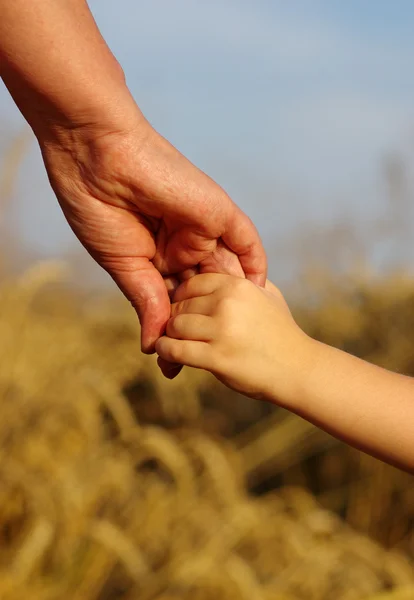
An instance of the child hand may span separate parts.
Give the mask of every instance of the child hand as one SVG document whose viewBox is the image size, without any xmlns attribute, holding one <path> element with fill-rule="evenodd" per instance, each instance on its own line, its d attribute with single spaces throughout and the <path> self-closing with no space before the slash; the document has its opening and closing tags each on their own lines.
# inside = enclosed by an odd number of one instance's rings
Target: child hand
<svg viewBox="0 0 414 600">
<path fill-rule="evenodd" d="M 156 341 L 156 350 L 160 357 L 168 361 L 208 370 L 232 389 L 254 398 L 268 400 L 292 411 L 331 434 L 392 464 L 414 473 L 413 427 L 414 419 L 414 379 L 387 371 L 310 338 L 297 326 L 281 293 L 268 281 L 265 290 L 245 279 L 220 274 L 201 274 L 189 279 L 177 289 L 172 307 L 172 315 L 167 325 L 166 335 Z"/>
<path fill-rule="evenodd" d="M 157 341 L 156 350 L 160 357 L 168 361 L 207 370 L 233 389 L 251 397 L 269 400 L 285 404 L 299 392 L 299 376 L 310 357 L 309 339 L 296 324 L 280 291 L 268 281 L 265 290 L 245 279 L 219 274 L 196 275 L 182 284 L 175 294 L 171 316 L 166 329 L 166 335 Z"/>
</svg>

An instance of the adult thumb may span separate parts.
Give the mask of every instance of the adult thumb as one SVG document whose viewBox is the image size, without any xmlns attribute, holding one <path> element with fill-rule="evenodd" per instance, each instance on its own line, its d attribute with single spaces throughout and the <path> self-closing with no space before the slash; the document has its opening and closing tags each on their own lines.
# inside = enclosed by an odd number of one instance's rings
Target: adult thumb
<svg viewBox="0 0 414 600">
<path fill-rule="evenodd" d="M 108 269 L 110 274 L 136 311 L 141 325 L 141 348 L 144 353 L 150 354 L 154 352 L 155 342 L 164 334 L 165 328 L 171 313 L 171 306 L 166 286 L 160 273 L 147 258 L 137 258 L 131 262 L 128 262 L 128 267 L 118 265 L 115 270 Z"/>
</svg>

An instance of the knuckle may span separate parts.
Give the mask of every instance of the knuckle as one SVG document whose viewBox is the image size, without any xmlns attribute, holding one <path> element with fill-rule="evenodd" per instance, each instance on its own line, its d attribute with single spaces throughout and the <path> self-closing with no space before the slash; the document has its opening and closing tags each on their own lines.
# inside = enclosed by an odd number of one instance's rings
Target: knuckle
<svg viewBox="0 0 414 600">
<path fill-rule="evenodd" d="M 218 324 L 220 333 L 220 337 L 227 340 L 237 338 L 240 334 L 240 325 L 241 311 L 243 308 L 243 300 L 234 296 L 225 296 L 220 300 L 218 308 Z"/>
<path fill-rule="evenodd" d="M 184 360 L 184 349 L 182 345 L 177 343 L 175 343 L 170 345 L 169 357 L 171 361 L 180 364 L 182 364 Z"/>
<path fill-rule="evenodd" d="M 172 304 L 171 311 L 171 317 L 173 318 L 177 316 L 180 313 L 182 302 L 179 302 Z"/>
<path fill-rule="evenodd" d="M 227 340 L 237 340 L 240 334 L 240 329 L 238 323 L 232 317 L 223 321 L 221 329 L 223 338 Z"/>
<path fill-rule="evenodd" d="M 194 276 L 189 278 L 182 282 L 179 286 L 176 292 L 174 299 L 178 302 L 185 301 L 186 297 L 190 296 L 197 290 L 200 283 L 200 277 L 204 277 L 199 275 Z"/>
<path fill-rule="evenodd" d="M 161 337 L 156 341 L 155 346 L 155 350 L 159 356 L 163 358 L 167 358 L 168 350 L 168 342 L 167 338 L 163 337 Z"/>
<path fill-rule="evenodd" d="M 240 293 L 245 292 L 250 289 L 251 284 L 252 285 L 250 281 L 244 278 L 236 278 L 232 283 L 232 287 L 236 293 Z"/>
<path fill-rule="evenodd" d="M 222 288 L 220 299 L 224 306 L 229 306 L 234 305 L 244 300 L 248 294 L 252 291 L 252 284 L 249 280 L 241 278 L 231 278 L 231 280 L 227 285 Z"/>
<path fill-rule="evenodd" d="M 166 331 L 167 335 L 170 337 L 175 337 L 179 334 L 180 326 L 180 315 L 177 315 L 170 318 L 167 324 Z"/>
<path fill-rule="evenodd" d="M 171 318 L 175 317 L 180 311 L 180 304 L 182 303 L 176 302 L 171 305 Z"/>
<path fill-rule="evenodd" d="M 220 315 L 224 318 L 231 316 L 234 312 L 234 310 L 238 303 L 238 297 L 234 294 L 232 290 L 226 290 L 217 301 L 217 308 Z"/>
<path fill-rule="evenodd" d="M 182 300 L 173 304 L 172 303 L 171 311 L 171 315 L 172 317 L 176 317 L 181 314 L 188 312 L 189 302 L 188 300 Z"/>
</svg>

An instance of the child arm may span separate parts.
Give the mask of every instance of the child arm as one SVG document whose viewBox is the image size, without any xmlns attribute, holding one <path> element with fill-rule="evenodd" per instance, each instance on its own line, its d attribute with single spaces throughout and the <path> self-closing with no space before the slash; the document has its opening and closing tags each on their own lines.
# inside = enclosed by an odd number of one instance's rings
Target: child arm
<svg viewBox="0 0 414 600">
<path fill-rule="evenodd" d="M 414 472 L 414 379 L 387 371 L 308 337 L 296 324 L 280 292 L 270 285 L 265 291 L 247 280 L 221 275 L 199 275 L 185 282 L 177 291 L 165 337 L 158 340 L 156 348 L 159 355 L 166 360 L 208 370 L 232 389 L 254 398 L 270 401 L 299 415 L 344 441 L 402 469 Z"/>
<path fill-rule="evenodd" d="M 324 344 L 313 341 L 313 354 L 303 387 L 303 393 L 292 405 L 286 407 L 338 438 L 384 461 L 410 472 L 414 473 L 414 379 L 409 377 L 391 372 Z"/>
</svg>

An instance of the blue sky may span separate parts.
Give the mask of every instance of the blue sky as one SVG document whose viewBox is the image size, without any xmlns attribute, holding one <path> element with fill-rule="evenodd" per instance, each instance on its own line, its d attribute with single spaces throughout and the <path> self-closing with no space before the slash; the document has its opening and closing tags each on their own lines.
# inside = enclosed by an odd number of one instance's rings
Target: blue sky
<svg viewBox="0 0 414 600">
<path fill-rule="evenodd" d="M 347 217 L 364 224 L 384 214 L 387 199 L 380 167 L 385 155 L 396 151 L 414 159 L 414 83 L 413 68 L 414 46 L 414 3 L 408 1 L 276 0 L 90 0 L 90 5 L 104 36 L 121 63 L 134 96 L 153 125 L 195 163 L 220 182 L 255 221 L 270 251 L 278 241 L 292 236 L 303 223 L 319 227 Z M 75 243 L 57 208 L 43 171 L 35 144 L 25 159 L 16 193 L 14 217 L 32 251 L 54 254 L 73 248 Z M 0 149 L 11 135 L 22 127 L 22 121 L 4 89 L 0 91 L 0 128 L 3 133 Z"/>
</svg>

